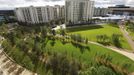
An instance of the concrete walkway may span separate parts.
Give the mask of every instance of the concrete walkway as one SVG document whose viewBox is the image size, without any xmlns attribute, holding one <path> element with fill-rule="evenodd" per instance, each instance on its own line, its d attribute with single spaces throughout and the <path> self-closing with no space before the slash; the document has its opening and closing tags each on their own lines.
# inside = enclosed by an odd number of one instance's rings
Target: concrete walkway
<svg viewBox="0 0 134 75">
<path fill-rule="evenodd" d="M 134 61 L 134 53 L 125 51 L 125 50 L 113 47 L 109 46 L 105 46 L 101 44 L 94 42 L 89 41 L 89 43 L 95 44 L 105 48 L 111 49 L 111 50 L 123 55 Z"/>
<path fill-rule="evenodd" d="M 19 65 L 14 62 L 14 60 L 13 60 L 4 52 L 3 48 L 1 48 L 2 39 L 3 39 L 0 35 L 0 75 L 38 75 L 30 71 Z"/>
<path fill-rule="evenodd" d="M 0 75 L 36 75 L 36 74 L 28 70 L 17 64 L 12 60 L 4 53 L 3 49 L 0 49 L 0 73 L 1 71 Z"/>
<path fill-rule="evenodd" d="M 134 42 L 129 35 L 129 34 L 121 24 L 120 26 L 119 26 L 121 31 L 123 34 L 123 35 L 127 40 L 133 51 L 134 53 Z"/>
</svg>

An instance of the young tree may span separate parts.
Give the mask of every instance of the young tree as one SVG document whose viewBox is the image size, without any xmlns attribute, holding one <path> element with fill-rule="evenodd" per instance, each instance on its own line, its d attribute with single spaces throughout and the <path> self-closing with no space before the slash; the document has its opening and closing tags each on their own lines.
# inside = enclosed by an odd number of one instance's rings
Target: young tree
<svg viewBox="0 0 134 75">
<path fill-rule="evenodd" d="M 62 29 L 61 28 L 60 33 L 63 37 L 64 36 L 66 35 L 66 30 Z"/>
<path fill-rule="evenodd" d="M 7 34 L 7 37 L 10 41 L 12 46 L 14 46 L 16 43 L 17 38 L 15 32 L 11 32 Z"/>
<path fill-rule="evenodd" d="M 46 26 L 43 26 L 41 29 L 41 34 L 44 39 L 47 35 L 48 31 L 48 30 Z"/>
<path fill-rule="evenodd" d="M 56 35 L 56 31 L 54 30 L 52 30 L 52 35 L 56 36 L 54 35 Z"/>
<path fill-rule="evenodd" d="M 88 44 L 88 38 L 86 38 L 85 41 L 86 44 Z"/>
<path fill-rule="evenodd" d="M 118 34 L 113 34 L 112 37 L 112 41 L 115 46 L 121 48 L 122 47 L 120 41 L 120 35 Z"/>
</svg>

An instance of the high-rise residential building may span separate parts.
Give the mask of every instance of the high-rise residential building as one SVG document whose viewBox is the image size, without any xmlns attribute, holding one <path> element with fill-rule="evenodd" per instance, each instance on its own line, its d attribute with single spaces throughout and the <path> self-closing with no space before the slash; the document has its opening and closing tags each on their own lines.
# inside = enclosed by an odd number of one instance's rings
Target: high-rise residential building
<svg viewBox="0 0 134 75">
<path fill-rule="evenodd" d="M 93 17 L 94 7 L 94 1 L 86 0 L 66 0 L 65 3 L 65 14 L 66 24 L 73 23 L 73 24 L 77 24 L 82 22 L 87 21 Z"/>
<path fill-rule="evenodd" d="M 106 16 L 108 14 L 109 10 L 108 8 L 103 8 L 97 7 L 99 8 L 95 7 L 94 10 L 94 16 L 93 14 L 94 17 L 101 16 Z"/>
<path fill-rule="evenodd" d="M 55 5 L 54 8 L 55 14 L 54 12 L 55 19 L 63 19 L 65 16 L 65 6 Z"/>
<path fill-rule="evenodd" d="M 60 14 L 61 8 L 59 5 L 55 5 L 54 7 L 55 15 L 55 19 L 59 19 L 60 18 Z"/>
<path fill-rule="evenodd" d="M 60 17 L 63 19 L 65 19 L 65 6 L 61 6 L 61 12 Z"/>
<path fill-rule="evenodd" d="M 38 7 L 29 6 L 31 7 L 24 7 L 16 8 L 15 11 L 18 21 L 32 24 L 45 23 L 56 19 L 60 19 L 62 16 L 59 15 L 62 13 L 61 8 L 63 7 L 56 5 L 58 6 L 53 7 L 53 6 Z"/>
<path fill-rule="evenodd" d="M 47 6 L 43 8 L 47 8 L 46 9 L 47 14 L 43 16 L 49 17 L 48 18 L 48 21 L 54 20 L 55 18 L 54 13 L 57 13 L 54 11 L 54 7 L 50 6 Z"/>
</svg>

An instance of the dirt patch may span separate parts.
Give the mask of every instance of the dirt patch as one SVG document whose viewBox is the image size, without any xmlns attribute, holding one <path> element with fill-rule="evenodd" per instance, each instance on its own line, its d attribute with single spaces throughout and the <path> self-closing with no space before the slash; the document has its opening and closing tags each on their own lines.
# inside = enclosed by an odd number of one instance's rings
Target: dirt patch
<svg viewBox="0 0 134 75">
<path fill-rule="evenodd" d="M 134 71 L 133 73 L 129 74 L 130 75 L 134 75 Z"/>
</svg>

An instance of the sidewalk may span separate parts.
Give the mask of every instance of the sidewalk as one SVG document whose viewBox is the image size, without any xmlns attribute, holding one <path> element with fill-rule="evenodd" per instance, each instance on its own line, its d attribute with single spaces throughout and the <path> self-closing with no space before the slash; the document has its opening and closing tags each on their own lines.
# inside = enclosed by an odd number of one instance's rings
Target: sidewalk
<svg viewBox="0 0 134 75">
<path fill-rule="evenodd" d="M 123 35 L 127 40 L 133 51 L 134 53 L 134 42 L 129 35 L 130 34 L 126 31 L 122 25 L 119 26 L 121 31 L 123 34 Z"/>
<path fill-rule="evenodd" d="M 108 46 L 105 46 L 101 44 L 94 42 L 89 41 L 89 43 L 95 44 L 101 46 L 105 48 L 111 49 L 111 50 L 123 55 L 134 61 L 134 53 L 125 51 L 125 50 L 120 49 Z"/>
<path fill-rule="evenodd" d="M 0 75 L 37 75 L 35 74 L 34 73 L 30 71 L 15 63 L 10 59 L 9 59 L 2 49 L 0 51 Z"/>
</svg>

